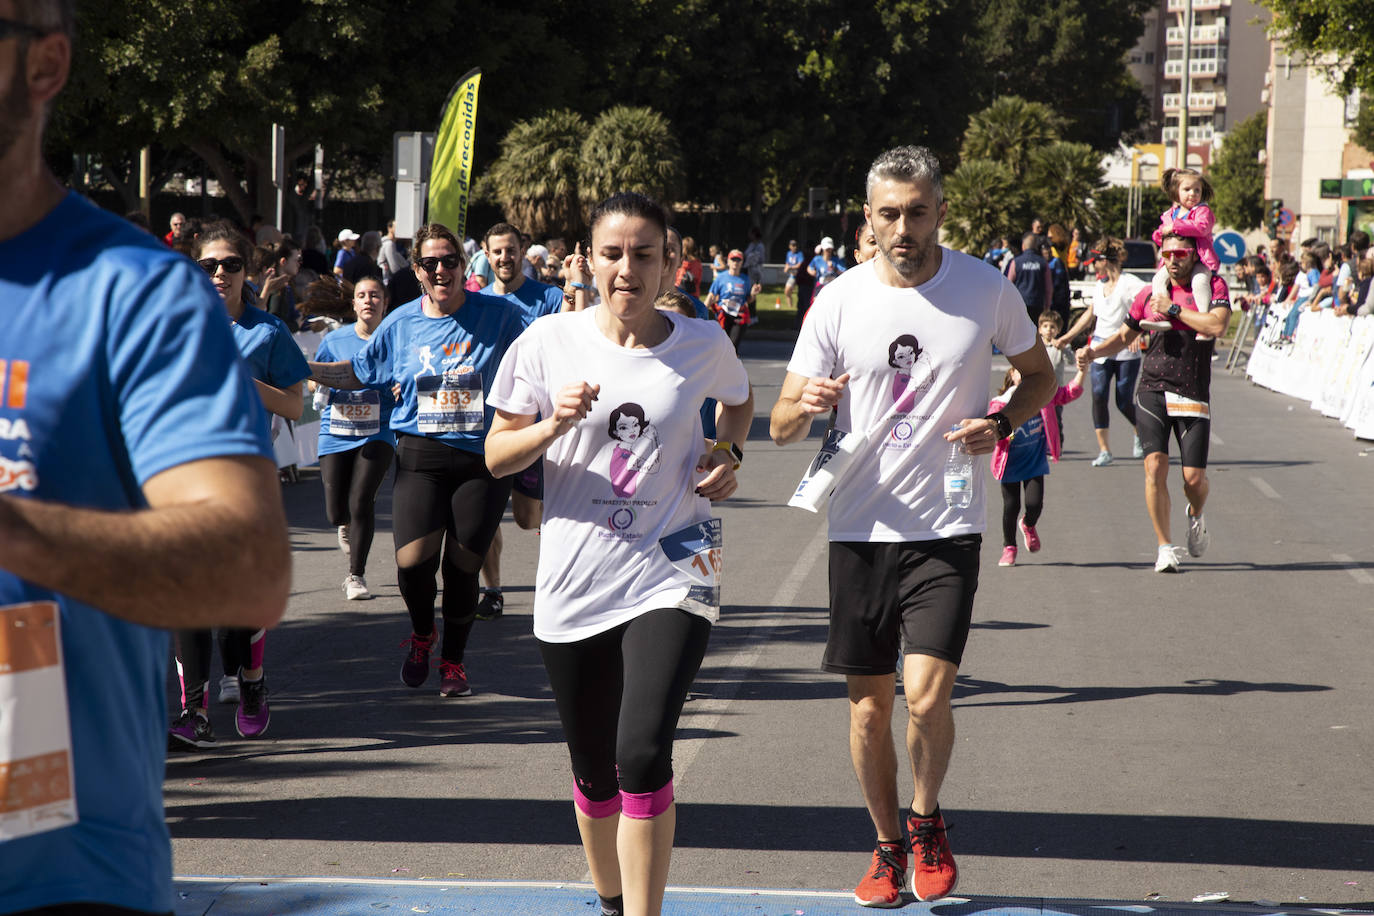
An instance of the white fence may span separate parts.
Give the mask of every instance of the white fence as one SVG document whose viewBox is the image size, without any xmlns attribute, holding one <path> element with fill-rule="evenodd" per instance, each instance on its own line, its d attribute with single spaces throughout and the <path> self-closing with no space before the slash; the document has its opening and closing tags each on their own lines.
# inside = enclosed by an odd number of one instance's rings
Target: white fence
<svg viewBox="0 0 1374 916">
<path fill-rule="evenodd" d="M 1308 401 L 1313 409 L 1338 420 L 1360 439 L 1374 439 L 1374 359 L 1369 358 L 1374 345 L 1374 316 L 1357 317 L 1337 316 L 1330 310 L 1311 312 L 1305 310 L 1300 317 L 1291 341 L 1282 340 L 1283 318 L 1270 316 L 1269 322 L 1261 331 L 1246 367 L 1247 376 L 1255 383 L 1287 395 Z"/>
</svg>

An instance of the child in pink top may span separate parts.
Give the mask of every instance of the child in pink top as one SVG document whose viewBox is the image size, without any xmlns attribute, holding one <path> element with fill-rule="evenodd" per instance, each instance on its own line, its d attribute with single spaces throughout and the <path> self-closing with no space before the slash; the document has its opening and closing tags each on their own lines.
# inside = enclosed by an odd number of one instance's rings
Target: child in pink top
<svg viewBox="0 0 1374 916">
<path fill-rule="evenodd" d="M 1161 214 L 1159 226 L 1151 237 L 1156 246 L 1161 246 L 1163 236 L 1170 233 L 1195 239 L 1198 257 L 1190 282 L 1196 308 L 1205 312 L 1210 299 L 1211 277 L 1221 266 L 1213 247 L 1212 236 L 1215 217 L 1208 203 L 1214 195 L 1211 185 L 1198 171 L 1190 168 L 1168 168 L 1164 172 L 1160 183 L 1175 205 Z M 1169 298 L 1168 289 L 1169 277 L 1166 267 L 1161 264 L 1152 280 L 1153 295 Z M 1141 326 L 1149 330 L 1185 327 L 1181 323 L 1146 321 Z"/>
</svg>

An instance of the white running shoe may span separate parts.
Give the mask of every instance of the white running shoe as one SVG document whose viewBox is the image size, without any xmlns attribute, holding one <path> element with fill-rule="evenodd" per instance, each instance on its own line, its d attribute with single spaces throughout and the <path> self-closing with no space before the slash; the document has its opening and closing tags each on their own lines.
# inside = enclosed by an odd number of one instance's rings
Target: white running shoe
<svg viewBox="0 0 1374 916">
<path fill-rule="evenodd" d="M 1157 558 L 1154 569 L 1160 573 L 1177 573 L 1180 567 L 1176 546 L 1169 544 L 1159 546 Z"/>
<path fill-rule="evenodd" d="M 1145 455 L 1143 446 L 1137 434 L 1133 442 L 1133 457 L 1137 459 L 1142 459 Z"/>
<path fill-rule="evenodd" d="M 347 525 L 339 525 L 337 531 L 337 537 L 339 546 L 344 555 L 348 557 L 350 550 Z"/>
<path fill-rule="evenodd" d="M 342 586 L 347 600 L 365 600 L 373 597 L 368 588 L 363 577 L 355 575 L 350 575 L 343 581 Z"/>
<path fill-rule="evenodd" d="M 1112 464 L 1114 460 L 1113 456 L 1109 451 L 1103 450 L 1099 454 L 1091 463 L 1091 467 L 1104 467 Z"/>
<path fill-rule="evenodd" d="M 1190 513 L 1186 515 L 1188 522 L 1187 545 L 1188 553 L 1193 557 L 1201 557 L 1209 546 L 1210 538 L 1203 515 L 1199 514 L 1195 516 Z"/>
<path fill-rule="evenodd" d="M 1172 322 L 1167 320 L 1151 320 L 1142 320 L 1138 323 L 1141 329 L 1149 331 L 1164 331 L 1171 330 L 1173 326 Z"/>
<path fill-rule="evenodd" d="M 219 684 L 218 703 L 225 705 L 237 705 L 240 698 L 239 682 L 235 675 L 226 675 L 220 678 Z"/>
</svg>

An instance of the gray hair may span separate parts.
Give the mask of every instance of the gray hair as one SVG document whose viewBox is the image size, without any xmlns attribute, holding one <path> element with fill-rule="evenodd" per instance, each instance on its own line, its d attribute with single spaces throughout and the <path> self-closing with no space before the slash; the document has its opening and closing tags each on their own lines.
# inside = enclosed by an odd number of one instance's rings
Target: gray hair
<svg viewBox="0 0 1374 916">
<path fill-rule="evenodd" d="M 930 181 L 935 192 L 937 205 L 944 200 L 941 172 L 938 160 L 928 148 L 914 145 L 894 148 L 879 155 L 870 168 L 866 181 L 866 197 L 870 199 L 874 185 L 880 180 L 895 180 L 911 183 L 922 180 Z"/>
</svg>

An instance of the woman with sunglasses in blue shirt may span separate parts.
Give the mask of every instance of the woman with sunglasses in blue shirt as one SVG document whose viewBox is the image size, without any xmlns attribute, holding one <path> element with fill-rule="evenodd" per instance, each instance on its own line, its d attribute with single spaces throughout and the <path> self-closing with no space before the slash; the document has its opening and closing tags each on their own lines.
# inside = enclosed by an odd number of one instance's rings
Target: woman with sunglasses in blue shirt
<svg viewBox="0 0 1374 916">
<path fill-rule="evenodd" d="M 434 649 L 439 647 L 440 695 L 446 697 L 471 695 L 463 658 L 478 606 L 478 570 L 501 521 L 513 479 L 492 477 L 485 464 L 484 441 L 495 411 L 486 404 L 492 379 L 506 350 L 525 327 L 524 312 L 506 299 L 463 289 L 465 258 L 460 241 L 443 225 L 431 224 L 416 230 L 411 264 L 424 292 L 420 298 L 397 308 L 382 321 L 364 348 L 347 361 L 309 364 L 314 381 L 339 390 L 394 383 L 398 398 L 389 423 L 397 436 L 396 475 L 393 494 L 393 526 L 399 587 L 411 619 L 412 633 L 402 644 L 406 651 L 400 674 L 403 683 L 415 689 L 427 681 Z M 442 642 L 435 625 L 436 574 L 442 575 Z"/>
<path fill-rule="evenodd" d="M 193 244 L 192 254 L 220 295 L 230 318 L 233 338 L 254 379 L 259 396 L 269 412 L 292 422 L 300 419 L 304 408 L 303 385 L 309 371 L 304 357 L 283 320 L 256 307 L 252 289 L 245 282 L 252 249 L 247 239 L 226 221 L 206 226 Z M 220 683 L 220 702 L 236 703 L 235 727 L 240 737 L 257 738 L 266 732 L 270 719 L 264 670 L 265 630 L 223 628 L 218 633 L 225 674 Z M 170 729 L 169 746 L 174 749 L 207 748 L 216 743 L 208 717 L 208 681 L 211 658 L 211 630 L 180 631 L 176 634 L 177 664 L 182 690 L 182 710 Z"/>
</svg>

